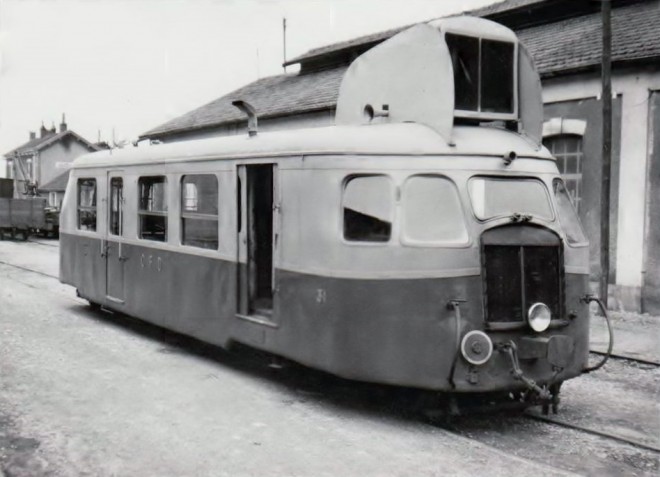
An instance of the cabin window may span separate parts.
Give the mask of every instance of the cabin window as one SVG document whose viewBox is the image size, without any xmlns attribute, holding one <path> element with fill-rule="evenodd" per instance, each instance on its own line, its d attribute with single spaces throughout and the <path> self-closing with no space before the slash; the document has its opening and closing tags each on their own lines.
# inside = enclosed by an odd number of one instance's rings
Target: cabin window
<svg viewBox="0 0 660 477">
<path fill-rule="evenodd" d="M 514 48 L 512 43 L 483 39 L 481 43 L 481 73 L 480 77 L 481 91 L 481 111 L 500 113 L 513 113 L 513 96 Z"/>
<path fill-rule="evenodd" d="M 575 208 L 572 203 L 570 193 L 562 180 L 556 179 L 553 183 L 554 192 L 557 205 L 557 210 L 561 226 L 566 236 L 567 241 L 571 244 L 583 244 L 587 242 L 586 238 L 584 234 Z"/>
<path fill-rule="evenodd" d="M 110 203 L 109 226 L 109 230 L 110 234 L 121 237 L 123 228 L 123 179 L 118 177 L 113 177 L 110 181 Z"/>
<path fill-rule="evenodd" d="M 441 243 L 466 244 L 468 240 L 468 234 L 460 199 L 455 185 L 447 178 L 429 175 L 418 175 L 409 178 L 405 183 L 403 191 L 403 226 L 404 242 L 415 244 L 428 244 Z"/>
<path fill-rule="evenodd" d="M 343 207 L 343 221 L 344 237 L 347 241 L 364 242 L 388 242 L 391 236 L 393 216 L 393 188 L 391 180 L 387 176 L 377 175 L 355 176 L 349 179 L 345 184 L 342 203 Z"/>
<path fill-rule="evenodd" d="M 474 213 L 479 220 L 486 220 L 499 217 L 512 217 L 516 214 L 522 216 L 531 216 L 546 220 L 553 220 L 553 214 L 547 190 L 544 184 L 539 180 L 522 178 L 516 179 L 489 177 L 474 177 L 469 182 L 469 193 Z"/>
<path fill-rule="evenodd" d="M 582 187 L 582 168 L 583 158 L 582 137 L 570 134 L 563 134 L 544 138 L 544 144 L 550 151 L 557 160 L 557 166 L 562 176 L 567 191 L 571 198 L 576 210 L 580 210 Z"/>
<path fill-rule="evenodd" d="M 468 36 L 446 33 L 445 38 L 451 57 L 454 74 L 455 109 L 461 111 L 496 113 L 510 114 L 514 112 L 514 44 L 509 42 L 481 39 Z"/>
<path fill-rule="evenodd" d="M 138 181 L 139 197 L 139 237 L 143 239 L 165 242 L 167 239 L 167 181 L 165 176 L 150 176 L 146 177 L 140 177 Z"/>
<path fill-rule="evenodd" d="M 77 203 L 78 217 L 78 230 L 96 231 L 97 227 L 97 208 L 96 179 L 90 178 L 80 178 L 77 183 L 78 199 Z"/>
<path fill-rule="evenodd" d="M 182 243 L 189 246 L 217 250 L 218 246 L 218 182 L 215 175 L 207 174 L 203 175 L 184 175 L 181 180 L 181 215 Z"/>
</svg>

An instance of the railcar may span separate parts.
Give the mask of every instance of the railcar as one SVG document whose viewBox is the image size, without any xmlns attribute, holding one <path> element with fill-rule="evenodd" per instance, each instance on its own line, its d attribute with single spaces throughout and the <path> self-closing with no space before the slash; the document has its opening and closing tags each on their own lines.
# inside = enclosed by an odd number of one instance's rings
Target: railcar
<svg viewBox="0 0 660 477">
<path fill-rule="evenodd" d="M 587 365 L 589 323 L 588 244 L 553 157 L 541 144 L 542 108 L 539 77 L 527 52 L 510 29 L 483 19 L 455 17 L 418 25 L 397 35 L 357 58 L 347 70 L 339 93 L 335 126 L 265 133 L 258 132 L 255 108 L 240 100 L 235 103 L 248 114 L 250 134 L 93 153 L 75 160 L 62 206 L 60 278 L 90 302 L 225 347 L 238 342 L 350 379 L 439 391 L 470 393 L 526 390 L 542 399 L 556 399 L 559 383 L 582 373 Z"/>
</svg>

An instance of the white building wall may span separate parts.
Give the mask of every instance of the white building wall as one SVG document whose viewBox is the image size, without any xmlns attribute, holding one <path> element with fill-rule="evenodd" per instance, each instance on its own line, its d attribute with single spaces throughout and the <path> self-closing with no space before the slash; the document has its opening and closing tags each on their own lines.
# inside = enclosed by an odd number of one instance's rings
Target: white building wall
<svg viewBox="0 0 660 477">
<path fill-rule="evenodd" d="M 617 286 L 632 288 L 631 294 L 638 295 L 642 283 L 644 266 L 643 262 L 646 188 L 648 184 L 646 176 L 649 158 L 649 103 L 650 91 L 660 89 L 660 69 L 647 71 L 625 71 L 613 72 L 612 82 L 614 94 L 622 95 L 622 117 L 618 208 L 618 225 L 616 275 Z M 546 80 L 543 84 L 543 99 L 545 103 L 600 97 L 601 89 L 601 81 L 599 75 L 578 75 Z"/>
</svg>

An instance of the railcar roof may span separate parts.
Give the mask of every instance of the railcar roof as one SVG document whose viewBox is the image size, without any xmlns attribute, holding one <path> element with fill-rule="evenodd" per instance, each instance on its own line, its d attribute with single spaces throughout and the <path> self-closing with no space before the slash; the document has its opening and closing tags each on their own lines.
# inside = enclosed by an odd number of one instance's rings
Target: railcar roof
<svg viewBox="0 0 660 477">
<path fill-rule="evenodd" d="M 459 126 L 454 127 L 454 145 L 450 145 L 438 134 L 427 126 L 413 123 L 355 126 L 336 126 L 260 133 L 250 138 L 246 134 L 165 144 L 117 149 L 83 155 L 74 161 L 73 168 L 122 166 L 136 164 L 148 164 L 186 160 L 223 159 L 312 155 L 411 155 L 415 156 L 438 155 L 502 156 L 514 150 L 518 157 L 553 159 L 545 148 L 537 150 L 532 141 L 510 131 L 495 127 Z"/>
</svg>

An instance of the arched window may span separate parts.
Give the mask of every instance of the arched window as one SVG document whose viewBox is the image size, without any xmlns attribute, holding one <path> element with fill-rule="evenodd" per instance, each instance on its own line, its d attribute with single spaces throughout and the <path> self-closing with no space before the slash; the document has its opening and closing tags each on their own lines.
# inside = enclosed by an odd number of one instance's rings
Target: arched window
<svg viewBox="0 0 660 477">
<path fill-rule="evenodd" d="M 556 117 L 545 121 L 543 125 L 543 143 L 557 159 L 557 166 L 563 178 L 568 193 L 577 211 L 580 209 L 582 194 L 583 146 L 583 137 L 586 131 L 587 125 L 586 120 Z"/>
<path fill-rule="evenodd" d="M 583 140 L 581 136 L 570 134 L 562 134 L 544 138 L 544 144 L 550 151 L 557 160 L 557 166 L 561 174 L 569 194 L 577 210 L 580 210 L 580 205 L 582 194 L 582 181 L 583 151 Z"/>
</svg>

